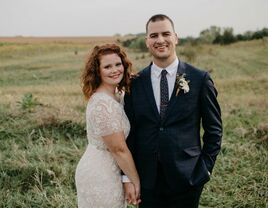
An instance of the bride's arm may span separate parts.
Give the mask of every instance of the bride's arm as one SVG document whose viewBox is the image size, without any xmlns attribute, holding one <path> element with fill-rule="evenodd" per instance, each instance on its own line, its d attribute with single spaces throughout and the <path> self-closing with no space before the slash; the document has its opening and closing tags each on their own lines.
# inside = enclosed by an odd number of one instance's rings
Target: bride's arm
<svg viewBox="0 0 268 208">
<path fill-rule="evenodd" d="M 106 136 L 103 136 L 103 140 L 106 145 L 111 153 L 115 159 L 117 163 L 120 168 L 127 176 L 134 185 L 135 186 L 136 194 L 135 199 L 131 199 L 132 201 L 137 203 L 136 199 L 138 199 L 140 194 L 140 182 L 138 174 L 131 154 L 126 144 L 123 131 Z"/>
</svg>

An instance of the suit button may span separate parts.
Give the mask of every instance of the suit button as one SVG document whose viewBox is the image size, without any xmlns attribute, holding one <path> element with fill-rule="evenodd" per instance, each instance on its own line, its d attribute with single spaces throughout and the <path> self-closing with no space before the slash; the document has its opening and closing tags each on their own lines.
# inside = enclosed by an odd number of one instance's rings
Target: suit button
<svg viewBox="0 0 268 208">
<path fill-rule="evenodd" d="M 162 131 L 165 129 L 162 127 L 160 127 L 159 130 Z"/>
</svg>

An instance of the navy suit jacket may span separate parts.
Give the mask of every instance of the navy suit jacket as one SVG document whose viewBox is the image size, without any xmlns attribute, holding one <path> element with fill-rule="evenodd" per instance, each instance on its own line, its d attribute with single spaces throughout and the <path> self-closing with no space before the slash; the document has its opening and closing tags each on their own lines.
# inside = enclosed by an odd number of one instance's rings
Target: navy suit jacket
<svg viewBox="0 0 268 208">
<path fill-rule="evenodd" d="M 130 134 L 127 139 L 128 146 L 133 156 L 141 182 L 141 187 L 147 189 L 152 189 L 155 187 L 157 172 L 157 166 L 161 164 L 169 187 L 175 192 L 185 191 L 187 187 L 201 185 L 209 180 L 209 175 L 208 170 L 211 174 L 217 156 L 220 150 L 222 133 L 222 125 L 220 108 L 216 98 L 217 92 L 214 86 L 213 82 L 208 73 L 195 68 L 190 65 L 180 61 L 177 72 L 179 74 L 186 74 L 186 80 L 190 80 L 189 84 L 190 92 L 184 93 L 182 89 L 176 97 L 176 89 L 174 89 L 169 102 L 165 118 L 161 120 L 154 97 L 151 80 L 151 65 L 142 70 L 136 78 L 132 81 L 130 93 L 126 93 L 125 98 L 125 111 L 129 119 L 131 126 Z M 201 143 L 200 134 L 200 129 L 201 123 L 204 130 Z"/>
</svg>

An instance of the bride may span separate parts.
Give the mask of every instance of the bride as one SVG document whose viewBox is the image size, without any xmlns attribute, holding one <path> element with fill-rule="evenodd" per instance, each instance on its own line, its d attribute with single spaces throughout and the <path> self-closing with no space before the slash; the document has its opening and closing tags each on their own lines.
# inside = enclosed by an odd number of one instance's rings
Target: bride
<svg viewBox="0 0 268 208">
<path fill-rule="evenodd" d="M 76 168 L 75 178 L 79 208 L 123 208 L 127 206 L 124 197 L 123 186 L 121 180 L 121 169 L 134 185 L 135 190 L 133 195 L 125 196 L 128 202 L 134 204 L 139 203 L 140 189 L 140 180 L 131 154 L 126 144 L 125 140 L 128 135 L 130 129 L 129 122 L 124 112 L 123 105 L 123 90 L 129 90 L 131 62 L 127 58 L 125 52 L 118 46 L 114 44 L 106 44 L 104 45 L 95 47 L 89 57 L 82 75 L 82 82 L 83 92 L 88 101 L 86 112 L 87 133 L 88 145 Z"/>
</svg>

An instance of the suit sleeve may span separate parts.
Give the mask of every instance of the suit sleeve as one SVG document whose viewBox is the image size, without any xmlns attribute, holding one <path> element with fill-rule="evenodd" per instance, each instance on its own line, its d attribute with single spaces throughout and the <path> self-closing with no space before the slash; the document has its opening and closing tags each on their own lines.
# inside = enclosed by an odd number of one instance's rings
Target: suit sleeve
<svg viewBox="0 0 268 208">
<path fill-rule="evenodd" d="M 204 130 L 202 155 L 208 170 L 211 174 L 217 156 L 219 153 L 221 147 L 222 129 L 221 110 L 217 100 L 217 91 L 211 78 L 208 73 L 206 73 L 204 79 L 201 91 L 201 113 L 202 125 Z"/>
<path fill-rule="evenodd" d="M 134 136 L 135 130 L 135 126 L 134 111 L 133 106 L 131 93 L 125 93 L 124 100 L 124 109 L 127 116 L 129 120 L 130 124 L 130 132 L 126 140 L 127 145 L 134 159 L 135 150 L 134 147 L 135 147 L 134 140 L 135 134 Z M 130 181 L 126 175 L 121 171 L 122 178 L 122 182 L 128 182 Z"/>
<path fill-rule="evenodd" d="M 130 93 L 126 93 L 124 99 L 124 109 L 127 116 L 129 120 L 130 124 L 130 132 L 126 140 L 127 145 L 133 156 L 134 156 L 135 152 L 135 143 L 134 145 L 135 139 L 134 141 L 135 135 L 135 117 L 133 105 L 132 98 L 132 94 Z"/>
</svg>

